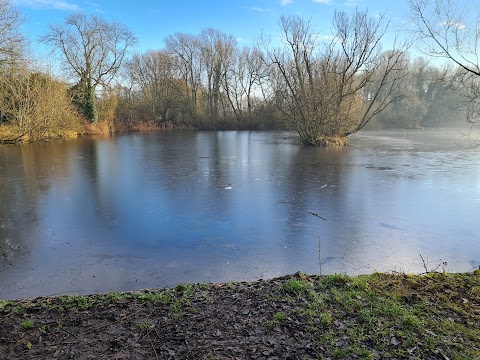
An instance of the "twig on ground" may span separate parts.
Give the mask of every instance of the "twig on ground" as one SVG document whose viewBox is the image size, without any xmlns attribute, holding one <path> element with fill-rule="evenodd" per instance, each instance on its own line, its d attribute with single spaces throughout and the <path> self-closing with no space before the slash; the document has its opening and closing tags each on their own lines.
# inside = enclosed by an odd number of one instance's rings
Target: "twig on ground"
<svg viewBox="0 0 480 360">
<path fill-rule="evenodd" d="M 419 254 L 421 259 L 422 259 L 423 266 L 425 270 L 425 272 L 424 273 L 420 273 L 419 275 L 423 275 L 431 273 L 436 273 L 440 267 L 441 266 L 447 266 L 447 262 L 445 261 L 439 260 L 440 262 L 434 269 L 430 270 L 428 270 L 428 265 L 427 267 L 428 262 L 426 261 L 425 260 L 421 254 Z M 444 273 L 445 272 L 445 268 L 443 268 Z"/>
<path fill-rule="evenodd" d="M 157 352 L 154 346 L 149 334 L 150 334 L 148 331 L 147 336 L 147 337 L 152 348 L 155 354 L 155 358 L 158 360 L 159 359 L 158 356 Z"/>
<path fill-rule="evenodd" d="M 309 214 L 310 214 L 321 219 L 325 221 L 328 221 L 323 217 L 318 214 L 319 213 L 310 212 L 309 210 Z"/>
<path fill-rule="evenodd" d="M 423 264 L 423 266 L 425 270 L 425 274 L 428 274 L 429 272 L 428 268 L 424 259 L 422 255 L 420 254 L 419 254 Z"/>
<path fill-rule="evenodd" d="M 84 335 L 106 328 L 113 325 L 120 324 L 134 317 L 140 312 L 144 309 L 140 308 L 139 310 L 129 315 L 128 315 L 117 321 L 94 328 L 84 333 Z"/>
</svg>

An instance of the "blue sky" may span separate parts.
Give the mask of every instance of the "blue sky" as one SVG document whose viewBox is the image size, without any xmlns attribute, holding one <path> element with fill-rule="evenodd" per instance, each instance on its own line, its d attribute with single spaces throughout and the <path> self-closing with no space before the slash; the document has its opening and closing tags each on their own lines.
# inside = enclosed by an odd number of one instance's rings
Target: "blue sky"
<svg viewBox="0 0 480 360">
<path fill-rule="evenodd" d="M 33 48 L 37 47 L 38 36 L 46 32 L 48 24 L 61 22 L 66 15 L 73 11 L 80 11 L 99 15 L 110 20 L 116 20 L 128 26 L 135 34 L 139 40 L 136 51 L 142 51 L 162 48 L 165 36 L 178 32 L 197 34 L 204 28 L 213 27 L 236 37 L 240 45 L 249 45 L 263 32 L 274 37 L 278 30 L 278 19 L 283 15 L 297 14 L 307 18 L 311 18 L 321 35 L 329 35 L 331 18 L 335 10 L 351 12 L 357 7 L 362 10 L 367 9 L 373 15 L 383 12 L 392 20 L 392 27 L 399 25 L 408 11 L 408 0 L 387 1 L 383 0 L 169 0 L 147 1 L 143 0 L 131 1 L 108 0 L 104 1 L 74 0 L 11 0 L 22 12 L 27 17 L 23 29 L 32 42 Z"/>
</svg>

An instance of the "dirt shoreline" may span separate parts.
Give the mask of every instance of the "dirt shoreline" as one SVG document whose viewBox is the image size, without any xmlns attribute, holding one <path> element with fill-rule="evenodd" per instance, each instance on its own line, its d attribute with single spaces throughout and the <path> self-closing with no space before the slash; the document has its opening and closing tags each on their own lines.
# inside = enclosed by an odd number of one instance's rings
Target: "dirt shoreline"
<svg viewBox="0 0 480 360">
<path fill-rule="evenodd" d="M 464 274 L 433 274 L 411 276 L 376 273 L 371 275 L 349 277 L 344 275 L 310 276 L 300 273 L 270 280 L 221 284 L 197 284 L 179 285 L 174 288 L 127 293 L 115 293 L 78 296 L 43 297 L 30 300 L 0 301 L 0 359 L 245 359 L 249 358 L 292 359 L 480 359 L 480 270 Z"/>
</svg>

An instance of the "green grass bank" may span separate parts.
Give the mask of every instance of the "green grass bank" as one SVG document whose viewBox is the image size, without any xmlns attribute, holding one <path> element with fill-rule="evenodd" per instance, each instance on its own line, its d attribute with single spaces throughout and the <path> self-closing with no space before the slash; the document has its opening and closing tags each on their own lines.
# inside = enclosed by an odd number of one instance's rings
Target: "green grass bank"
<svg viewBox="0 0 480 360">
<path fill-rule="evenodd" d="M 44 297 L 31 300 L 0 301 L 0 359 L 219 359 L 274 358 L 304 359 L 480 359 L 480 270 L 463 274 L 433 273 L 422 275 L 406 275 L 378 273 L 353 277 L 343 275 L 311 276 L 300 273 L 270 280 L 220 284 L 198 284 L 178 285 L 174 288 L 127 293 L 116 293 L 75 296 Z"/>
</svg>

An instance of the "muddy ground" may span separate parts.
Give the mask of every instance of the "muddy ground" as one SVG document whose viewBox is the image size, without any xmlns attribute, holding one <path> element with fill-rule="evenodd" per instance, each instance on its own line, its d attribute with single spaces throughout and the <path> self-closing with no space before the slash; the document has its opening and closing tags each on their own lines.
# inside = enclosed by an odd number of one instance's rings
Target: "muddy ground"
<svg viewBox="0 0 480 360">
<path fill-rule="evenodd" d="M 15 301 L 0 301 L 0 359 L 249 359 L 253 358 L 286 359 L 480 359 L 480 271 L 466 274 L 430 274 L 423 276 L 376 274 L 351 278 L 343 275 L 311 276 L 300 274 L 249 283 L 205 284 L 179 285 L 173 289 L 149 290 L 133 293 L 115 293 L 84 296 L 67 296 Z"/>
</svg>

